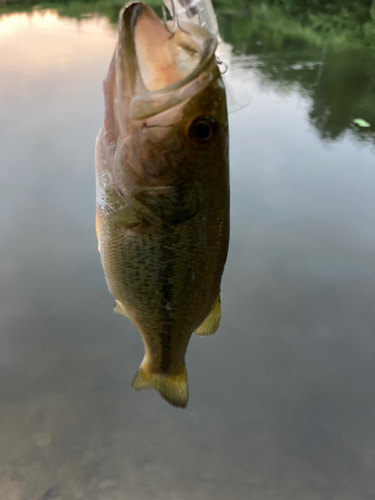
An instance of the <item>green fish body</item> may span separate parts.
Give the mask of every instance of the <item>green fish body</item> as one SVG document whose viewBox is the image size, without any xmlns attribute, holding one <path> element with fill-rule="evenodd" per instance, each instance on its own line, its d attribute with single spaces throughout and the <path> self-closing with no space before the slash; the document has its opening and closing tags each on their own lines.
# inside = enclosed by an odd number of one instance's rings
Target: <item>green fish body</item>
<svg viewBox="0 0 375 500">
<path fill-rule="evenodd" d="M 129 318 L 140 332 L 145 348 L 145 356 L 133 383 L 134 389 L 151 388 L 158 390 L 165 399 L 175 406 L 186 407 L 188 392 L 185 354 L 191 334 L 205 335 L 214 334 L 220 323 L 220 285 L 228 249 L 229 227 L 228 129 L 225 90 L 215 59 L 216 40 L 205 30 L 194 26 L 185 25 L 172 37 L 150 8 L 140 2 L 127 5 L 120 14 L 119 42 L 104 84 L 105 104 L 105 121 L 97 139 L 96 152 L 97 203 L 96 223 L 101 259 L 108 287 L 116 302 L 115 311 Z"/>
</svg>

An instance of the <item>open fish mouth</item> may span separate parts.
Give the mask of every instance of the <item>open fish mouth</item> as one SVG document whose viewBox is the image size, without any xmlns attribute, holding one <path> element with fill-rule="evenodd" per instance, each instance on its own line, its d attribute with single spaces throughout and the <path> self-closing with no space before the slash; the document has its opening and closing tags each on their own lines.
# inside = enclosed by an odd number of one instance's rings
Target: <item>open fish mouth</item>
<svg viewBox="0 0 375 500">
<path fill-rule="evenodd" d="M 172 36 L 163 23 L 149 6 L 139 2 L 126 5 L 120 13 L 119 26 L 119 40 L 116 59 L 117 87 L 127 108 L 127 115 L 132 119 L 141 120 L 152 116 L 178 104 L 205 88 L 212 78 L 213 65 L 216 66 L 215 57 L 215 51 L 217 44 L 217 39 L 205 29 L 190 23 L 182 23 Z"/>
</svg>

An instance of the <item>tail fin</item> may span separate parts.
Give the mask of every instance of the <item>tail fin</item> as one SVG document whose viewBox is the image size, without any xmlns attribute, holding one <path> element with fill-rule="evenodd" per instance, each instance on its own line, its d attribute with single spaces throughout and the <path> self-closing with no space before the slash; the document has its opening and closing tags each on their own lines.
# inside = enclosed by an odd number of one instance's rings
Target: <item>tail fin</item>
<svg viewBox="0 0 375 500">
<path fill-rule="evenodd" d="M 143 362 L 132 383 L 132 387 L 136 390 L 147 389 L 154 389 L 159 391 L 160 395 L 172 405 L 178 407 L 185 408 L 188 402 L 188 395 L 187 372 L 185 366 L 180 374 L 171 376 L 160 374 L 155 374 L 148 371 L 146 366 L 142 366 Z"/>
</svg>

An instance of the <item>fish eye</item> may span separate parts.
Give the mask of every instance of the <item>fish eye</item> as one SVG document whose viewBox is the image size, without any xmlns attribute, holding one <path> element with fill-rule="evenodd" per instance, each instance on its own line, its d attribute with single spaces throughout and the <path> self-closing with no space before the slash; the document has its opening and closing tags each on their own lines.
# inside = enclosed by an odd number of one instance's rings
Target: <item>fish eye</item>
<svg viewBox="0 0 375 500">
<path fill-rule="evenodd" d="M 189 137 L 193 142 L 200 143 L 204 143 L 208 142 L 212 139 L 215 134 L 216 128 L 216 123 L 214 119 L 210 117 L 206 116 L 202 116 L 195 119 L 191 124 L 189 128 Z"/>
</svg>

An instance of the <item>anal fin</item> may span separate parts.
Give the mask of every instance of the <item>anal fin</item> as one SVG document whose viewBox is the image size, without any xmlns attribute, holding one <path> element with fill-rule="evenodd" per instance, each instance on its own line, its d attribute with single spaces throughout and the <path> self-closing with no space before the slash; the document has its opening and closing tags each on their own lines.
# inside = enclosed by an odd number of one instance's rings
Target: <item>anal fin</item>
<svg viewBox="0 0 375 500">
<path fill-rule="evenodd" d="M 153 389 L 158 391 L 162 397 L 172 405 L 178 407 L 185 408 L 188 401 L 188 395 L 187 374 L 186 367 L 183 367 L 182 372 L 176 375 L 158 374 L 152 373 L 147 370 L 147 366 L 142 366 L 146 364 L 143 362 L 132 383 L 132 387 L 136 390 L 147 389 Z"/>
<path fill-rule="evenodd" d="M 212 308 L 210 312 L 200 326 L 196 329 L 194 333 L 199 336 L 206 336 L 214 334 L 217 330 L 219 326 L 221 318 L 221 306 L 220 293 L 216 299 Z"/>
<path fill-rule="evenodd" d="M 122 315 L 126 317 L 129 317 L 126 310 L 125 306 L 118 300 L 115 300 L 115 303 L 114 312 L 118 314 Z"/>
</svg>

